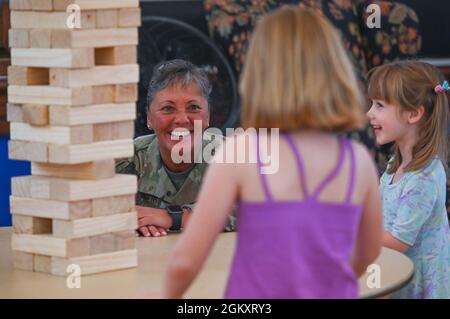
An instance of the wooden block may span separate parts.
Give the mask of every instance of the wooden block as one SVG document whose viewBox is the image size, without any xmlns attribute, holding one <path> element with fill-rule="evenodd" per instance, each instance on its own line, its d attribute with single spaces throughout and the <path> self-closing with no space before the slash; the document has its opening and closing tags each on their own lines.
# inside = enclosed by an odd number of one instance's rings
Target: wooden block
<svg viewBox="0 0 450 319">
<path fill-rule="evenodd" d="M 24 122 L 28 123 L 28 124 L 40 126 L 49 124 L 49 116 L 48 107 L 47 105 L 31 104 L 24 104 L 22 107 L 23 114 L 23 118 Z"/>
<path fill-rule="evenodd" d="M 93 138 L 94 142 L 104 141 L 109 140 L 118 140 L 130 138 L 131 140 L 134 136 L 134 121 L 121 121 L 123 122 L 102 123 L 98 124 L 94 124 L 93 134 Z"/>
<path fill-rule="evenodd" d="M 29 142 L 23 141 L 18 141 L 8 140 L 8 153 L 9 159 L 16 160 L 32 161 L 43 162 L 48 162 L 48 144 L 44 143 Z"/>
<path fill-rule="evenodd" d="M 54 29 L 52 32 L 52 48 L 89 48 L 110 47 L 117 46 L 138 45 L 138 35 L 137 28 L 108 28 L 106 29 L 89 29 L 85 30 L 81 29 Z"/>
<path fill-rule="evenodd" d="M 94 51 L 92 48 L 72 49 L 62 49 L 32 48 L 28 49 L 16 48 L 11 48 L 11 61 L 12 65 L 42 67 L 50 67 L 54 68 L 58 67 L 65 68 L 88 68 L 94 66 Z"/>
<path fill-rule="evenodd" d="M 53 9 L 60 11 L 65 11 L 69 4 L 75 4 L 79 6 L 81 10 L 106 9 L 124 8 L 131 7 L 139 7 L 139 0 L 54 0 L 54 5 Z"/>
<path fill-rule="evenodd" d="M 129 230 L 133 230 L 137 228 L 137 216 L 136 212 L 132 212 L 128 213 L 124 213 L 98 217 L 94 217 L 83 219 L 79 219 L 71 221 L 57 220 L 53 220 L 53 236 L 64 238 L 80 238 L 88 236 L 92 236 L 114 232 Z"/>
<path fill-rule="evenodd" d="M 137 101 L 138 95 L 137 84 L 117 84 L 115 88 L 115 95 L 114 100 L 116 103 L 127 102 L 133 102 Z"/>
<path fill-rule="evenodd" d="M 119 27 L 137 27 L 141 25 L 141 11 L 139 7 L 135 7 L 137 8 L 124 8 L 119 10 L 118 17 L 119 22 L 118 23 Z"/>
<path fill-rule="evenodd" d="M 120 213 L 126 212 L 130 212 L 135 210 L 135 194 L 131 195 L 126 195 L 110 197 L 92 199 L 92 216 L 96 217 L 97 216 L 102 216 Z"/>
<path fill-rule="evenodd" d="M 115 173 L 115 163 L 113 159 L 108 160 L 77 164 L 59 164 L 37 163 L 36 162 L 32 163 L 31 168 L 32 175 L 58 177 L 78 179 L 90 179 L 94 180 L 114 177 Z"/>
<path fill-rule="evenodd" d="M 36 142 L 63 144 L 85 144 L 93 142 L 93 130 L 92 125 L 84 125 L 68 127 L 60 126 L 43 126 L 45 127 L 34 126 L 24 123 L 11 123 L 11 129 L 10 138 L 13 140 L 18 140 Z"/>
<path fill-rule="evenodd" d="M 92 95 L 93 93 L 92 100 L 92 104 L 102 104 L 113 103 L 115 102 L 116 86 L 114 85 L 104 85 L 100 86 L 97 86 L 93 88 Z"/>
<path fill-rule="evenodd" d="M 47 199 L 67 201 L 74 201 L 88 199 L 122 195 L 136 193 L 137 187 L 136 175 L 117 174 L 112 178 L 97 180 L 74 180 L 61 178 L 37 176 L 21 176 L 12 178 L 12 196 L 27 197 L 42 199 Z"/>
<path fill-rule="evenodd" d="M 51 11 L 53 8 L 53 0 L 31 0 L 31 2 L 32 10 L 41 11 Z"/>
<path fill-rule="evenodd" d="M 66 23 L 70 13 L 62 12 L 50 12 L 51 10 L 48 12 L 20 11 L 11 11 L 10 20 L 12 30 L 13 29 L 50 29 L 59 28 L 57 29 L 68 28 Z"/>
<path fill-rule="evenodd" d="M 76 264 L 80 266 L 82 275 L 86 275 L 123 269 L 136 267 L 138 263 L 137 252 L 136 249 L 127 250 L 81 257 L 68 259 L 52 257 L 52 269 L 51 273 L 54 275 L 63 276 L 67 276 L 66 268 L 71 264 Z"/>
<path fill-rule="evenodd" d="M 49 84 L 49 69 L 45 68 L 39 68 L 19 66 L 8 66 L 8 83 L 12 85 L 44 85 Z"/>
<path fill-rule="evenodd" d="M 133 229 L 134 230 L 129 230 L 115 233 L 113 234 L 116 239 L 116 250 L 121 251 L 119 250 L 123 250 L 134 249 L 136 246 L 136 239 L 135 230 Z"/>
<path fill-rule="evenodd" d="M 72 70 L 68 69 L 54 68 L 50 69 L 50 86 L 67 87 L 78 87 L 94 85 L 105 85 L 112 84 L 131 83 L 139 81 L 139 68 L 137 64 L 130 64 L 127 65 L 99 66 L 87 69 L 76 69 Z"/>
<path fill-rule="evenodd" d="M 99 254 L 132 249 L 136 249 L 136 240 L 135 229 L 131 230 L 128 230 L 117 232 L 99 235 L 94 236 L 90 237 L 90 255 L 94 255 Z"/>
<path fill-rule="evenodd" d="M 118 26 L 118 10 L 112 9 L 108 9 L 110 10 L 97 10 L 96 13 L 96 27 L 99 28 L 114 28 Z"/>
<path fill-rule="evenodd" d="M 47 105 L 51 104 L 56 105 L 87 105 L 94 104 L 92 100 L 94 99 L 94 93 L 91 87 L 75 88 L 63 88 L 37 85 L 35 86 L 28 86 L 8 85 L 8 99 L 10 103 L 27 104 L 45 104 Z"/>
<path fill-rule="evenodd" d="M 11 179 L 11 194 L 12 194 L 19 197 L 31 197 L 31 176 L 16 176 Z"/>
<path fill-rule="evenodd" d="M 25 234 L 52 234 L 52 220 L 50 219 L 30 216 L 20 215 L 13 215 L 12 219 L 13 223 L 13 229 L 14 233 Z"/>
<path fill-rule="evenodd" d="M 29 31 L 25 29 L 9 29 L 8 33 L 9 43 L 9 47 L 12 48 L 29 48 L 30 46 Z"/>
<path fill-rule="evenodd" d="M 50 106 L 49 112 L 50 124 L 55 125 L 73 125 L 97 123 L 114 122 L 124 120 L 134 120 L 136 117 L 136 108 L 135 103 L 119 103 L 117 104 L 102 104 L 96 105 L 75 107 L 65 106 Z"/>
<path fill-rule="evenodd" d="M 117 47 L 95 48 L 95 65 L 108 65 L 129 64 L 137 64 L 137 46 L 115 46 Z"/>
<path fill-rule="evenodd" d="M 68 258 L 81 256 L 85 256 L 89 254 L 89 238 L 68 239 L 58 238 L 49 235 L 37 234 L 39 235 L 29 234 L 12 234 L 12 249 L 29 253 L 49 256 L 68 257 Z"/>
<path fill-rule="evenodd" d="M 34 267 L 34 255 L 30 253 L 27 253 L 19 251 L 13 251 L 13 260 L 14 268 L 27 271 L 33 271 Z"/>
<path fill-rule="evenodd" d="M 34 266 L 33 270 L 37 272 L 51 273 L 51 256 L 39 255 L 34 255 Z"/>
<path fill-rule="evenodd" d="M 30 47 L 33 48 L 50 48 L 51 46 L 51 30 L 49 29 L 31 29 L 29 33 L 30 43 Z"/>
<path fill-rule="evenodd" d="M 87 218 L 92 216 L 92 200 L 70 201 L 71 202 L 63 201 L 58 201 L 38 199 L 28 198 L 24 197 L 10 196 L 10 206 L 11 214 L 16 215 L 23 215 L 53 219 L 72 220 L 82 218 Z"/>
<path fill-rule="evenodd" d="M 129 139 L 121 140 L 98 142 L 89 144 L 71 145 L 60 145 L 50 144 L 48 149 L 49 161 L 50 163 L 73 164 L 116 158 L 131 157 L 134 153 L 134 147 L 133 140 Z"/>
<path fill-rule="evenodd" d="M 98 235 L 90 237 L 90 255 L 113 252 L 117 250 L 116 247 L 116 239 L 114 235 L 112 234 L 101 234 L 103 235 Z M 136 248 L 134 247 L 133 247 L 129 249 Z"/>
<path fill-rule="evenodd" d="M 7 104 L 7 109 L 6 107 L 7 113 L 7 121 L 12 122 L 24 122 L 23 117 L 22 106 L 18 104 L 8 103 Z"/>
<path fill-rule="evenodd" d="M 31 10 L 32 8 L 31 0 L 9 0 L 9 4 L 10 10 Z"/>
</svg>

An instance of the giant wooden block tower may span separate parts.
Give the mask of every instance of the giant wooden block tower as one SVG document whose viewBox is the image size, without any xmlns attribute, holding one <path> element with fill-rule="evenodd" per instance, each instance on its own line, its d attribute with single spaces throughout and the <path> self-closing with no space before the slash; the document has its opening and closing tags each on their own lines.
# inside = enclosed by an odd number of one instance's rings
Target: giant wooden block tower
<svg viewBox="0 0 450 319">
<path fill-rule="evenodd" d="M 8 69 L 8 99 L 7 114 L 11 129 L 9 148 L 9 159 L 32 161 L 31 176 L 13 177 L 10 201 L 13 224 L 12 246 L 16 268 L 67 276 L 66 267 L 71 264 L 80 265 L 82 275 L 137 266 L 134 229 L 137 223 L 134 200 L 137 185 L 135 176 L 115 174 L 114 159 L 132 156 L 137 85 L 139 74 L 136 52 L 140 22 L 139 0 L 10 0 L 11 26 L 9 33 L 12 65 Z M 69 28 L 67 22 L 73 12 L 65 12 L 69 4 L 78 5 L 81 28 Z"/>
</svg>

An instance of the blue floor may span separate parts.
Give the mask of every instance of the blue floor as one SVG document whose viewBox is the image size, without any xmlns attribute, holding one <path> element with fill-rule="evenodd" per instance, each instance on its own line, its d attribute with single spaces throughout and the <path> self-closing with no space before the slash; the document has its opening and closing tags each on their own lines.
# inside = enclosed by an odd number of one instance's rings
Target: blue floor
<svg viewBox="0 0 450 319">
<path fill-rule="evenodd" d="M 30 162 L 22 161 L 8 160 L 8 150 L 7 146 L 8 136 L 0 136 L 0 227 L 7 226 L 11 226 L 11 216 L 9 212 L 9 196 L 11 192 L 11 176 L 30 175 Z"/>
</svg>

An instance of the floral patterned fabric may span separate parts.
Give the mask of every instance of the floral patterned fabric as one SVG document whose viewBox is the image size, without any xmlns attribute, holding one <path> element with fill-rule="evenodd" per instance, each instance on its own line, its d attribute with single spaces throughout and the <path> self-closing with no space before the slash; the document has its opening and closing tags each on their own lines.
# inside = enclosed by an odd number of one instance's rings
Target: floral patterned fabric
<svg viewBox="0 0 450 319">
<path fill-rule="evenodd" d="M 450 299 L 450 235 L 449 224 L 445 209 L 445 191 L 446 177 L 444 168 L 440 160 L 434 159 L 428 166 L 420 170 L 406 173 L 400 180 L 392 184 L 393 174 L 384 173 L 380 182 L 380 190 L 382 198 L 384 221 L 384 229 L 396 238 L 411 247 L 405 253 L 414 262 L 414 277 L 408 285 L 393 294 L 393 298 L 413 298 L 417 299 L 432 298 Z"/>
</svg>

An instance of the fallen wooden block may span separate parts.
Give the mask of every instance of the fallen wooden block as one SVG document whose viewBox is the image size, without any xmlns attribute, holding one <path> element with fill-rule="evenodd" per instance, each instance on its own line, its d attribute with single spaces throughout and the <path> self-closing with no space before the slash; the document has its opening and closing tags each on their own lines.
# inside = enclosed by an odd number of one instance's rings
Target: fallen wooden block
<svg viewBox="0 0 450 319">
<path fill-rule="evenodd" d="M 52 228 L 53 230 L 53 236 L 64 238 L 79 238 L 104 234 L 109 233 L 129 230 L 133 230 L 137 228 L 137 216 L 136 212 L 128 212 L 130 213 L 115 214 L 106 216 L 86 218 L 87 219 L 79 219 L 71 221 L 57 220 L 53 220 Z"/>
<path fill-rule="evenodd" d="M 115 104 L 104 104 L 85 106 L 74 107 L 66 106 L 50 106 L 49 112 L 50 124 L 53 125 L 75 125 L 86 124 L 101 123 L 134 120 L 136 117 L 136 108 L 135 103 L 119 103 Z"/>
<path fill-rule="evenodd" d="M 13 215 L 12 218 L 13 229 L 14 233 L 23 234 L 52 234 L 52 220 L 50 219 L 38 217 L 19 215 Z"/>
<path fill-rule="evenodd" d="M 114 9 L 118 8 L 137 7 L 139 6 L 139 0 L 54 0 L 53 6 L 53 10 L 59 10 L 65 11 L 69 4 L 73 4 L 77 5 L 81 10 Z"/>
<path fill-rule="evenodd" d="M 110 28 L 106 29 L 89 29 L 85 30 L 79 29 L 52 29 L 52 48 L 95 48 L 119 46 L 136 45 L 138 44 L 138 35 L 137 28 Z"/>
<path fill-rule="evenodd" d="M 25 197 L 10 196 L 10 210 L 12 215 L 22 215 L 52 219 L 71 220 L 82 218 L 87 218 L 92 216 L 93 204 L 92 200 L 70 201 L 61 201 L 37 199 Z"/>
<path fill-rule="evenodd" d="M 72 264 L 75 264 L 79 266 L 81 271 L 81 275 L 85 275 L 130 268 L 136 267 L 138 261 L 136 249 L 132 249 L 128 250 L 125 250 L 109 253 L 72 258 L 65 258 L 51 257 L 51 264 L 50 268 L 53 275 L 68 276 L 67 267 Z"/>
<path fill-rule="evenodd" d="M 9 159 L 16 160 L 21 160 L 43 162 L 48 162 L 48 144 L 44 143 L 31 142 L 10 140 L 8 142 L 8 153 Z"/>
<path fill-rule="evenodd" d="M 12 196 L 68 201 L 74 201 L 87 199 L 130 194 L 134 194 L 137 190 L 137 183 L 136 176 L 132 175 L 117 174 L 112 178 L 97 180 L 73 180 L 61 178 L 36 176 L 20 176 L 12 178 Z"/>
<path fill-rule="evenodd" d="M 118 23 L 119 27 L 137 27 L 141 25 L 141 12 L 140 8 L 136 7 L 138 8 L 124 8 L 119 10 L 118 13 Z"/>
<path fill-rule="evenodd" d="M 18 66 L 8 66 L 8 84 L 13 85 L 45 85 L 50 83 L 49 76 L 49 68 L 41 68 Z"/>
<path fill-rule="evenodd" d="M 133 64 L 137 64 L 137 50 L 136 46 L 115 46 L 117 47 L 95 48 L 95 65 L 112 65 Z"/>
<path fill-rule="evenodd" d="M 91 87 L 75 88 L 63 88 L 37 85 L 33 86 L 28 86 L 8 85 L 8 99 L 9 103 L 26 104 L 62 105 L 88 105 L 93 104 L 94 93 L 94 89 Z"/>
<path fill-rule="evenodd" d="M 49 109 L 47 105 L 31 104 L 23 104 L 22 106 L 23 118 L 24 122 L 31 125 L 42 126 L 49 125 Z"/>
<path fill-rule="evenodd" d="M 134 147 L 133 140 L 129 139 L 125 139 L 123 140 L 107 141 L 91 143 L 92 144 L 66 145 L 62 145 L 50 144 L 48 147 L 48 162 L 52 163 L 69 164 L 74 164 L 94 161 L 103 160 L 110 158 L 120 158 L 129 157 L 134 154 Z"/>
<path fill-rule="evenodd" d="M 93 139 L 93 125 L 84 125 L 67 127 L 63 126 L 33 126 L 26 123 L 11 123 L 10 130 L 10 136 L 11 140 L 17 140 L 48 143 L 65 144 L 85 144 L 92 143 Z"/>
<path fill-rule="evenodd" d="M 111 178 L 115 176 L 115 162 L 112 158 L 108 160 L 77 164 L 54 164 L 33 162 L 31 166 L 31 171 L 32 175 L 57 177 L 77 179 L 90 179 L 94 180 L 107 178 Z"/>
<path fill-rule="evenodd" d="M 9 29 L 8 31 L 9 45 L 10 48 L 29 48 L 30 46 L 29 34 L 29 30 L 23 29 Z"/>
<path fill-rule="evenodd" d="M 53 48 L 29 48 L 25 49 L 21 48 L 11 48 L 11 61 L 12 65 L 21 66 L 57 68 L 89 68 L 94 66 L 94 48 L 57 49 Z"/>
<path fill-rule="evenodd" d="M 35 254 L 51 256 L 66 257 L 70 258 L 71 257 L 85 256 L 89 255 L 89 238 L 66 239 L 62 238 L 57 238 L 50 235 L 46 235 L 38 234 L 40 235 L 28 234 L 12 234 L 12 249 L 18 251 Z"/>
<path fill-rule="evenodd" d="M 68 69 L 54 68 L 50 69 L 50 86 L 67 87 L 76 87 L 115 84 L 131 83 L 139 81 L 139 68 L 137 64 L 130 64 L 128 65 L 99 66 L 87 69 Z"/>
</svg>

